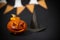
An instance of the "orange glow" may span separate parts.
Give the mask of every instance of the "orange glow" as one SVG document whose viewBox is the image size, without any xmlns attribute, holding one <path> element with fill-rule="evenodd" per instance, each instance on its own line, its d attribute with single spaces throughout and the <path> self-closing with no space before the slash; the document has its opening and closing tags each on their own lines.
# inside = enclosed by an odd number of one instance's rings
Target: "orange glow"
<svg viewBox="0 0 60 40">
<path fill-rule="evenodd" d="M 7 25 L 7 28 L 10 32 L 15 34 L 23 32 L 26 30 L 27 26 L 26 22 L 25 22 L 18 17 L 15 16 L 17 15 L 12 14 L 12 18 L 11 16 L 10 20 Z"/>
</svg>

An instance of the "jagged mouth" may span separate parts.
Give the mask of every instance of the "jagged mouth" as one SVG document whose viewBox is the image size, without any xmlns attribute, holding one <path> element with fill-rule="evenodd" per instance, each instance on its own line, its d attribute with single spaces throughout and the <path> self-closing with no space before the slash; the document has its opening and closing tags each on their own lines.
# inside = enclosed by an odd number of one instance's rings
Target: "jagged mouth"
<svg viewBox="0 0 60 40">
<path fill-rule="evenodd" d="M 20 25 L 20 23 L 16 29 L 15 23 L 14 25 L 13 25 L 11 29 L 17 31 L 24 29 L 23 26 L 24 22 L 23 24 Z"/>
<path fill-rule="evenodd" d="M 19 31 L 23 29 L 21 29 L 14 29 L 12 30 Z"/>
</svg>

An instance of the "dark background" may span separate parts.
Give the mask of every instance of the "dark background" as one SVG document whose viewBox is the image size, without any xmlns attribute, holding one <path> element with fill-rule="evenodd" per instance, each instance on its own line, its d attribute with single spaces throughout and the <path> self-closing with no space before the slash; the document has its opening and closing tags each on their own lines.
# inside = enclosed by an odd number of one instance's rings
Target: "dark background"
<svg viewBox="0 0 60 40">
<path fill-rule="evenodd" d="M 1 25 L 0 25 L 0 38 L 1 38 L 1 40 L 58 40 L 59 37 L 59 34 L 58 34 L 60 31 L 58 30 L 58 27 L 59 27 L 58 24 L 59 21 L 58 21 L 59 19 L 58 19 L 58 13 L 60 13 L 58 12 L 59 10 L 58 10 L 58 2 L 57 1 L 50 1 L 48 0 L 46 2 L 48 6 L 48 10 L 46 10 L 40 6 L 38 5 L 35 5 L 35 11 L 37 13 L 37 19 L 38 19 L 38 22 L 40 24 L 40 26 L 44 26 L 44 27 L 47 27 L 47 29 L 41 32 L 36 32 L 35 34 L 34 32 L 30 32 L 29 31 L 24 33 L 25 33 L 18 36 L 11 35 L 7 30 L 6 28 L 6 25 L 9 20 L 9 17 L 12 17 L 10 16 L 11 13 L 15 13 L 16 12 L 16 8 L 11 11 L 11 12 L 9 12 L 9 14 L 3 15 L 3 11 L 4 11 L 5 7 L 3 9 L 0 9 L 0 13 L 2 13 L 0 16 L 1 16 L 1 21 L 0 21 L 1 23 L 0 23 Z M 21 15 L 19 15 L 21 18 L 22 19 L 27 22 L 29 25 L 30 26 L 31 18 L 32 18 L 32 14 L 28 14 L 28 13 L 31 13 L 27 10 L 27 8 L 24 10 L 24 12 L 23 11 Z M 27 13 L 27 16 L 26 16 L 27 18 L 25 18 L 25 16 L 24 16 Z M 40 8 L 41 11 L 37 11 Z M 28 15 L 29 17 L 27 17 Z M 28 18 L 30 19 L 28 20 Z M 2 11 L 3 10 L 3 11 Z"/>
</svg>

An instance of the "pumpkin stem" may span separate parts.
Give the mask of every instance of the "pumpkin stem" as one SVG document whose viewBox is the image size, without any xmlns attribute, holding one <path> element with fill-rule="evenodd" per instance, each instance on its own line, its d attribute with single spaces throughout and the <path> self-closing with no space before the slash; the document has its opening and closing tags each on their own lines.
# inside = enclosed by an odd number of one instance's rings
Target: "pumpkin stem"
<svg viewBox="0 0 60 40">
<path fill-rule="evenodd" d="M 13 16 L 11 17 L 16 17 L 16 15 L 14 14 L 10 14 Z"/>
</svg>

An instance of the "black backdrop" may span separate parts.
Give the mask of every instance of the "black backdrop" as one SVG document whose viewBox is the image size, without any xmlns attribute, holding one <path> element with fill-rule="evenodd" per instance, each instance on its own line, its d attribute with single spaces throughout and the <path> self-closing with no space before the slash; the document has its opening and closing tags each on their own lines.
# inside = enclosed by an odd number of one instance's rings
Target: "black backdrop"
<svg viewBox="0 0 60 40">
<path fill-rule="evenodd" d="M 23 34 L 22 35 L 16 36 L 10 34 L 6 28 L 6 25 L 9 20 L 9 18 L 11 13 L 15 13 L 16 12 L 16 9 L 13 10 L 7 14 L 5 15 L 3 15 L 3 12 L 6 6 L 1 9 L 0 9 L 0 18 L 2 18 L 0 20 L 2 20 L 0 22 L 2 22 L 0 24 L 2 24 L 0 25 L 0 38 L 1 38 L 1 40 L 58 40 L 58 33 L 59 31 L 58 31 L 58 17 L 57 17 L 58 16 L 58 9 L 57 9 L 57 4 L 56 4 L 57 1 L 55 2 L 55 1 L 49 1 L 47 0 L 46 2 L 47 2 L 47 5 L 48 5 L 48 9 L 46 13 L 46 10 L 44 9 L 41 6 L 38 5 L 35 5 L 35 11 L 37 13 L 37 19 L 38 19 L 38 22 L 40 24 L 40 26 L 45 26 L 45 27 L 49 27 L 47 29 L 41 32 L 36 32 L 36 33 L 33 33 L 33 32 L 26 32 Z M 27 10 L 27 8 L 25 8 L 24 12 L 23 11 L 21 15 L 19 15 L 21 17 L 21 19 L 25 20 L 27 23 L 30 24 L 30 22 L 32 17 L 32 14 L 30 14 L 30 12 Z M 39 8 L 41 11 L 38 11 Z M 26 14 L 26 15 L 25 15 Z M 24 16 L 25 15 L 25 16 Z M 26 18 L 25 18 L 26 17 Z"/>
</svg>

